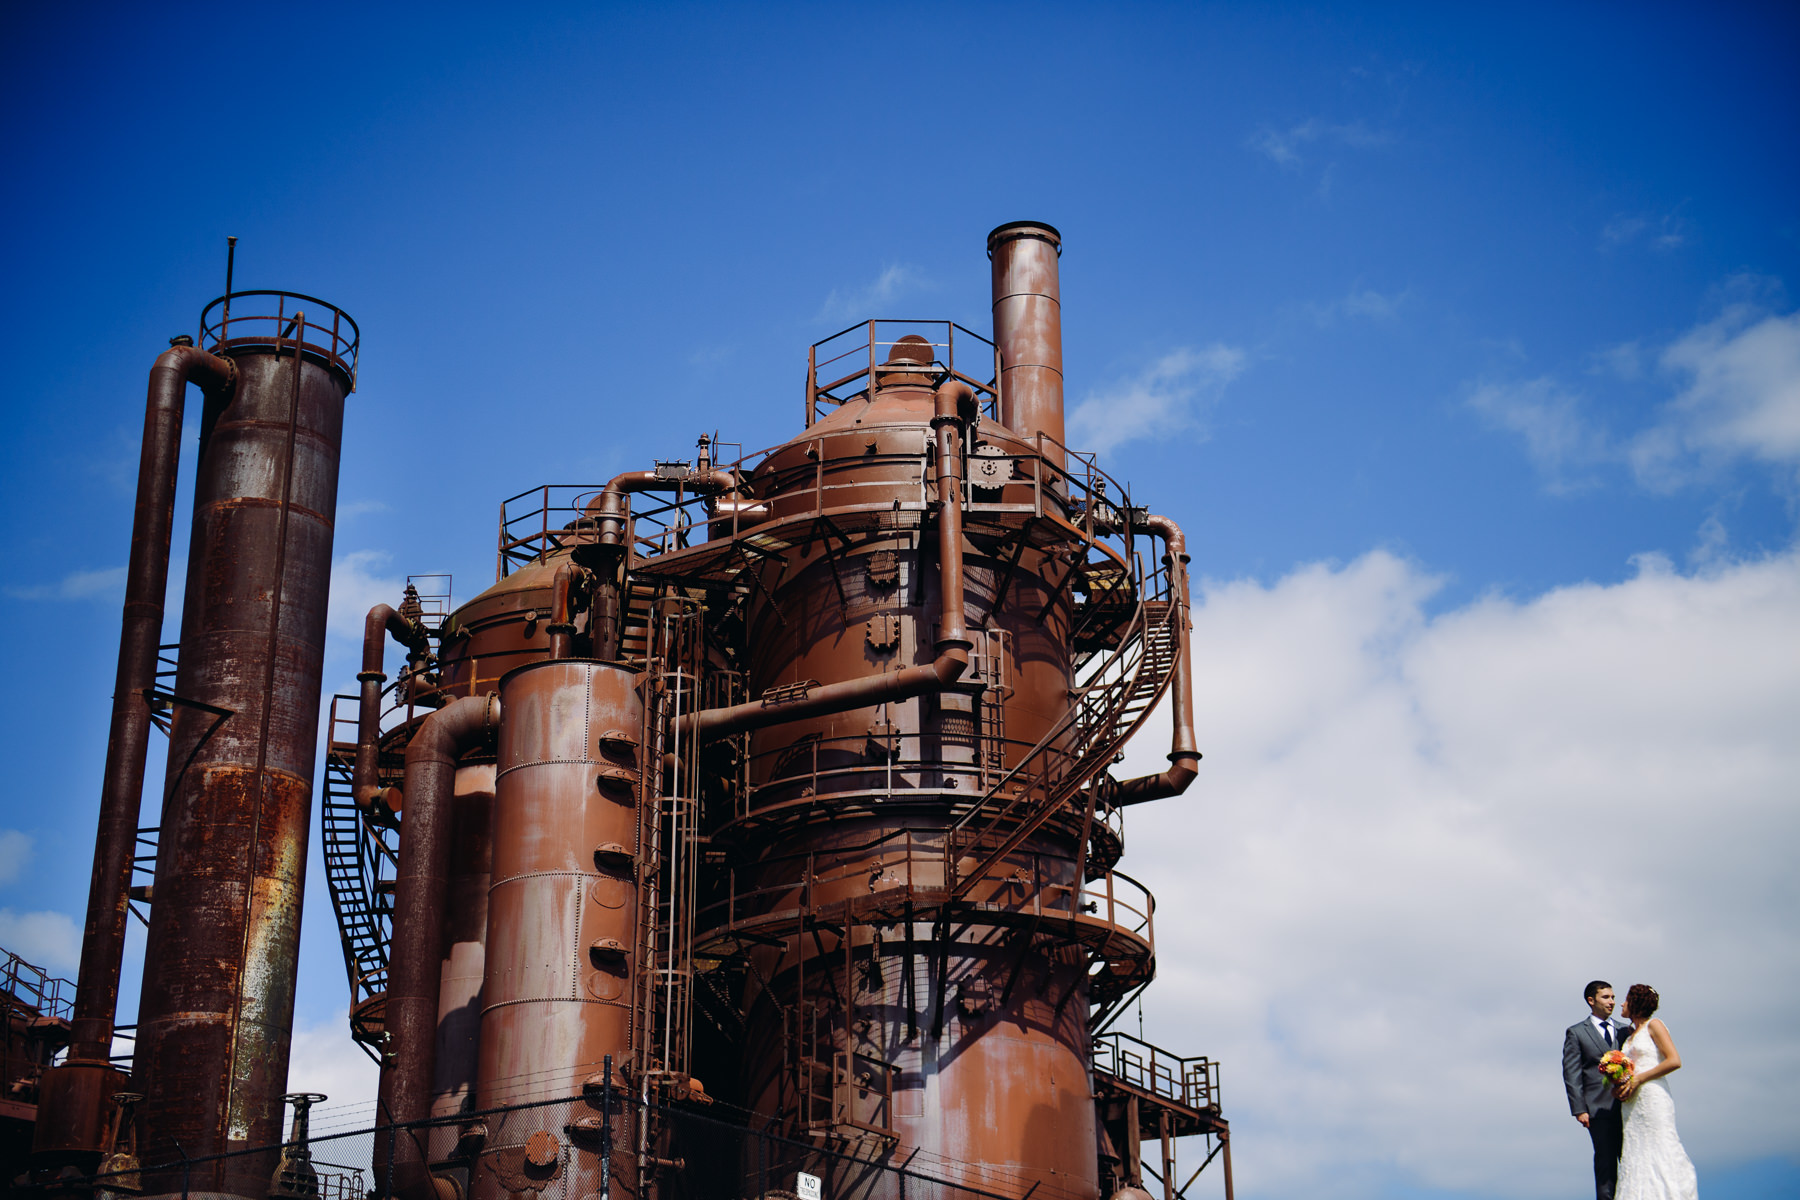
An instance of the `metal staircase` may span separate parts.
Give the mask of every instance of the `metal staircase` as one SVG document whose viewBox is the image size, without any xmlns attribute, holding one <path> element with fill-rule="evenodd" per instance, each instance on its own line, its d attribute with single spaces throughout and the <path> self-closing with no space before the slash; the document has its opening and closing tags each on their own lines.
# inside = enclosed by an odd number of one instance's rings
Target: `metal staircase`
<svg viewBox="0 0 1800 1200">
<path fill-rule="evenodd" d="M 1108 766 L 1165 692 L 1180 652 L 1185 614 L 1176 600 L 1158 599 L 1139 604 L 1117 647 L 1077 691 L 1068 713 L 952 827 L 946 850 L 952 899 L 961 899 L 1040 826 L 1063 809 L 1087 783 Z M 976 862 L 966 870 L 961 865 L 971 858 Z"/>
<path fill-rule="evenodd" d="M 379 1046 L 382 1034 L 382 1003 L 387 983 L 388 947 L 391 931 L 391 900 L 396 854 L 397 831 L 380 832 L 368 826 L 355 802 L 352 787 L 352 771 L 356 754 L 355 719 L 339 717 L 340 706 L 354 714 L 359 698 L 340 694 L 332 698 L 322 811 L 323 854 L 328 884 L 341 935 L 351 994 L 352 1037 L 367 1046 Z M 339 736 L 347 727 L 348 737 Z"/>
</svg>

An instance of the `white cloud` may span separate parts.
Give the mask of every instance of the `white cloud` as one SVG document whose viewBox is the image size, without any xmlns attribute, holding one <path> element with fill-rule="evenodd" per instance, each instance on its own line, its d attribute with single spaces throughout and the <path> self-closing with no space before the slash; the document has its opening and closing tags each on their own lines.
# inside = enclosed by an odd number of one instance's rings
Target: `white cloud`
<svg viewBox="0 0 1800 1200">
<path fill-rule="evenodd" d="M 1333 123 L 1314 117 L 1283 129 L 1264 126 L 1251 135 L 1248 145 L 1282 166 L 1297 170 L 1303 163 L 1302 151 L 1316 144 L 1330 144 L 1359 149 L 1381 147 L 1391 143 L 1392 136 L 1384 132 L 1370 129 L 1363 122 Z"/>
<path fill-rule="evenodd" d="M 8 586 L 4 590 L 7 595 L 16 599 L 31 600 L 54 600 L 113 599 L 119 595 L 125 581 L 126 567 L 121 567 L 72 572 L 53 583 L 25 586 Z"/>
<path fill-rule="evenodd" d="M 331 572 L 330 595 L 327 627 L 331 638 L 349 640 L 360 652 L 364 620 L 370 608 L 380 603 L 399 606 L 405 586 L 405 577 L 379 573 L 379 569 L 391 562 L 392 556 L 385 551 L 363 550 L 350 553 L 334 561 Z"/>
<path fill-rule="evenodd" d="M 0 830 L 0 884 L 10 884 L 17 880 L 24 865 L 29 859 L 33 841 L 29 835 L 17 830 Z"/>
<path fill-rule="evenodd" d="M 1467 401 L 1491 427 L 1518 435 L 1524 440 L 1527 452 L 1554 491 L 1568 491 L 1592 480 L 1573 477 L 1572 472 L 1608 458 L 1612 452 L 1605 434 L 1584 416 L 1582 396 L 1564 388 L 1549 376 L 1514 384 L 1482 384 L 1474 388 Z"/>
<path fill-rule="evenodd" d="M 1245 351 L 1220 342 L 1202 348 L 1183 347 L 1163 356 L 1145 370 L 1081 401 L 1069 414 L 1067 430 L 1071 446 L 1105 454 L 1132 440 L 1196 429 L 1204 432 L 1202 407 L 1218 398 L 1225 386 L 1242 373 L 1248 363 Z"/>
<path fill-rule="evenodd" d="M 341 1010 L 317 1025 L 296 1025 L 292 1038 L 287 1089 L 291 1092 L 316 1092 L 329 1098 L 313 1109 L 312 1128 L 313 1135 L 371 1127 L 375 1116 L 379 1069 L 350 1037 L 347 1010 Z M 319 1158 L 333 1160 L 330 1141 L 317 1149 Z"/>
<path fill-rule="evenodd" d="M 1747 459 L 1793 472 L 1800 471 L 1800 312 L 1781 315 L 1741 302 L 1678 337 L 1654 355 L 1657 379 L 1674 394 L 1653 407 L 1651 419 L 1633 432 L 1608 429 L 1592 416 L 1585 396 L 1550 376 L 1516 383 L 1483 383 L 1472 387 L 1467 402 L 1493 427 L 1518 435 L 1554 491 L 1586 481 L 1578 472 L 1605 464 L 1625 464 L 1644 487 L 1666 491 L 1711 476 Z M 1630 342 L 1598 351 L 1590 360 L 1590 373 L 1633 383 L 1642 375 L 1647 352 L 1638 342 Z"/>
<path fill-rule="evenodd" d="M 1679 216 L 1677 210 L 1658 217 L 1641 214 L 1620 213 L 1611 218 L 1602 228 L 1600 238 L 1602 249 L 1614 249 L 1628 245 L 1638 240 L 1641 235 L 1646 235 L 1646 244 L 1657 250 L 1674 250 L 1687 242 L 1686 224 Z"/>
<path fill-rule="evenodd" d="M 1207 584 L 1195 612 L 1196 704 L 1206 761 L 1189 796 L 1131 811 L 1124 868 L 1157 890 L 1160 980 L 1148 995 L 1146 1034 L 1174 1051 L 1219 1058 L 1238 1180 L 1267 1198 L 1385 1195 L 1407 1186 L 1518 1196 L 1578 1196 L 1590 1144 L 1567 1112 L 1558 1071 L 1562 1030 L 1581 1016 L 1580 986 L 1591 977 L 1656 984 L 1687 1065 L 1673 1081 L 1683 1139 L 1703 1169 L 1800 1150 L 1782 1095 L 1800 1063 L 1800 1033 L 1777 1015 L 1800 979 L 1799 881 L 1800 769 L 1800 552 L 1683 575 L 1652 556 L 1623 584 L 1566 586 L 1529 601 L 1492 597 L 1434 617 L 1425 608 L 1436 582 L 1413 565 L 1378 551 L 1344 567 L 1308 565 L 1271 586 L 1243 581 Z M 1137 738 L 1121 771 L 1160 770 L 1167 722 Z"/>
<path fill-rule="evenodd" d="M 1340 319 L 1386 321 L 1395 320 L 1410 296 L 1410 291 L 1388 294 L 1372 289 L 1354 289 L 1342 297 L 1327 304 L 1312 303 L 1305 307 L 1320 327 L 1330 327 Z"/>
<path fill-rule="evenodd" d="M 893 264 L 886 267 L 872 282 L 858 287 L 833 289 L 823 303 L 815 320 L 850 320 L 890 316 L 881 310 L 904 295 L 924 289 L 929 285 L 927 279 L 917 268 L 903 264 Z"/>
<path fill-rule="evenodd" d="M 1742 457 L 1792 468 L 1800 465 L 1800 312 L 1765 316 L 1746 306 L 1734 306 L 1719 318 L 1691 330 L 1668 347 L 1661 356 L 1662 368 L 1685 381 L 1683 389 L 1663 410 L 1657 423 L 1638 437 L 1629 451 L 1640 478 L 1654 485 L 1676 482 L 1696 467 Z"/>
<path fill-rule="evenodd" d="M 32 964 L 54 970 L 68 970 L 78 966 L 82 931 L 75 921 L 64 913 L 49 911 L 17 912 L 11 908 L 0 908 L 0 946 L 17 954 Z"/>
</svg>

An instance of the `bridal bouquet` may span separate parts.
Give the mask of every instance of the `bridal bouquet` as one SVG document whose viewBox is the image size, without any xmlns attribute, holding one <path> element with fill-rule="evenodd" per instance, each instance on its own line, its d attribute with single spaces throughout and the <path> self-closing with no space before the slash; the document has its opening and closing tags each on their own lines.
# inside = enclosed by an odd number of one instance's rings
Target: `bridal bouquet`
<svg viewBox="0 0 1800 1200">
<path fill-rule="evenodd" d="M 1621 1050 L 1613 1050 L 1606 1053 L 1599 1061 L 1598 1068 L 1614 1086 L 1620 1086 L 1628 1082 L 1634 1074 L 1634 1066 Z"/>
</svg>

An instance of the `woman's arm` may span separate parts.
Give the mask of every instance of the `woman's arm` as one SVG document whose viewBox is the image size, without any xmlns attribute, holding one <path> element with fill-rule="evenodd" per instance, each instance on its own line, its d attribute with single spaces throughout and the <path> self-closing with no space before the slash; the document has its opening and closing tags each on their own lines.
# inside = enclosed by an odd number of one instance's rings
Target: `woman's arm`
<svg viewBox="0 0 1800 1200">
<path fill-rule="evenodd" d="M 1673 1072 L 1681 1068 L 1682 1060 L 1664 1024 L 1659 1019 L 1653 1018 L 1647 1023 L 1652 1039 L 1664 1057 L 1662 1062 L 1634 1075 L 1632 1079 L 1619 1093 L 1622 1098 L 1629 1098 L 1644 1082 Z"/>
</svg>

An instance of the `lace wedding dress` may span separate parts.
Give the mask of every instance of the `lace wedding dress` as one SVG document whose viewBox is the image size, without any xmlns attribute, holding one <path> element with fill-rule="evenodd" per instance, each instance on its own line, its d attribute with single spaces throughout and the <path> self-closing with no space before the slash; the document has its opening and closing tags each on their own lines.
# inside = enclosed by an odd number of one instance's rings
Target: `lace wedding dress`
<svg viewBox="0 0 1800 1200">
<path fill-rule="evenodd" d="M 1665 1075 L 1644 1083 L 1623 1106 L 1623 1145 L 1614 1200 L 1698 1200 L 1696 1172 L 1684 1150 L 1676 1131 L 1673 1101 Z M 1622 1050 L 1640 1073 L 1661 1063 L 1664 1057 L 1651 1037 L 1647 1023 L 1625 1040 Z"/>
</svg>

